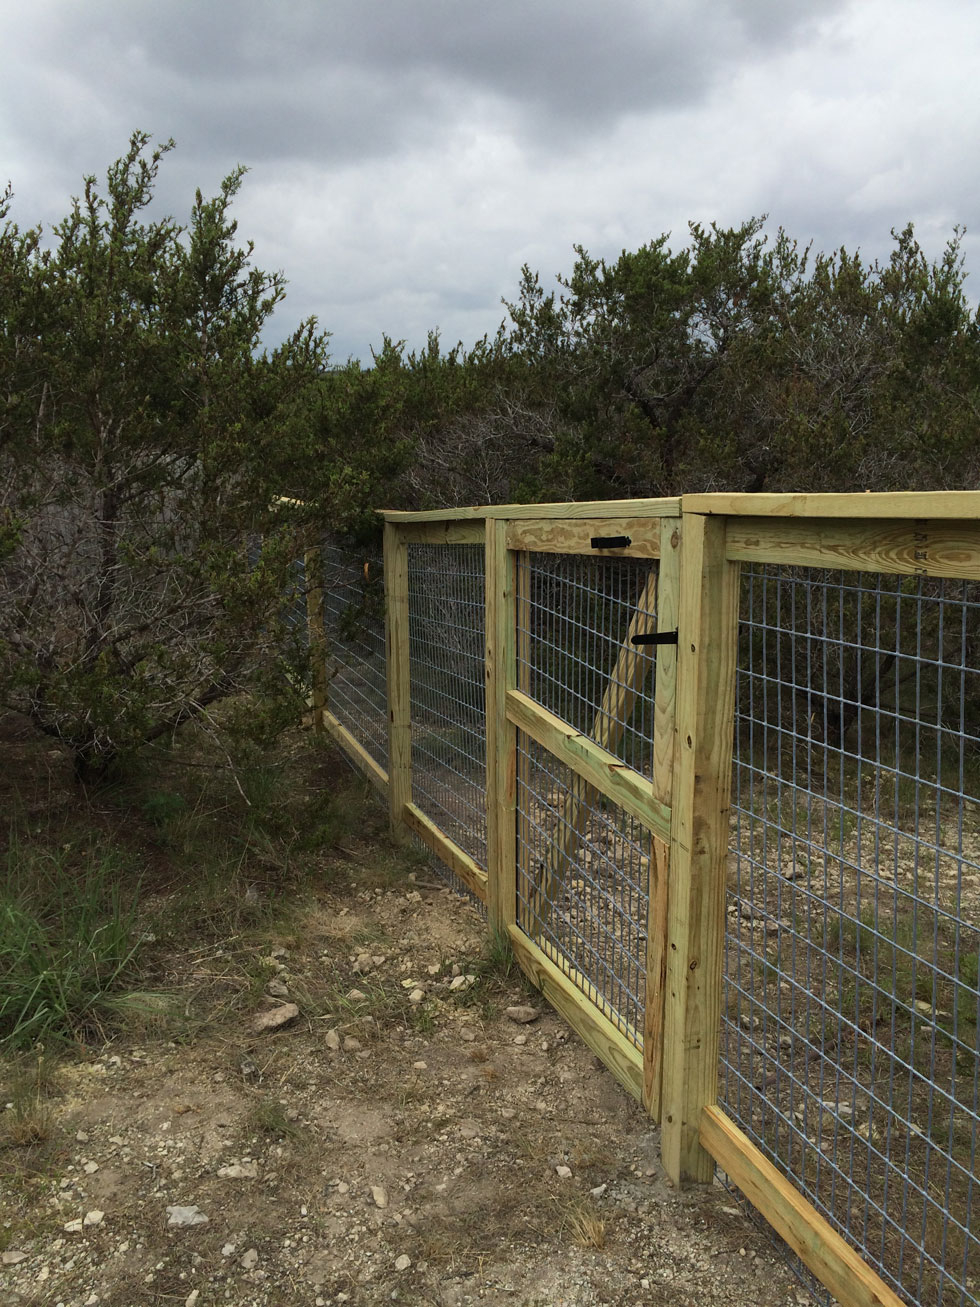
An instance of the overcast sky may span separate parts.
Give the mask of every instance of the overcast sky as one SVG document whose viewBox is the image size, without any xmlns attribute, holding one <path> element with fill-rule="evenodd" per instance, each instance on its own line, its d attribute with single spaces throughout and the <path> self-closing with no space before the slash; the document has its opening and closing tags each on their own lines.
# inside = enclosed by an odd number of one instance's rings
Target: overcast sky
<svg viewBox="0 0 980 1307">
<path fill-rule="evenodd" d="M 675 248 L 686 243 L 688 220 L 734 225 L 757 213 L 823 250 L 859 247 L 867 257 L 888 257 L 891 230 L 913 220 L 925 249 L 938 256 L 956 224 L 967 226 L 967 264 L 980 284 L 980 4 L 973 0 L 404 0 L 0 0 L 0 178 L 15 185 L 14 217 L 23 225 L 59 219 L 87 173 L 103 174 L 137 127 L 178 144 L 161 173 L 159 192 L 175 218 L 186 219 L 196 186 L 211 194 L 236 163 L 251 168 L 236 206 L 241 237 L 254 240 L 258 266 L 284 271 L 291 285 L 270 340 L 313 313 L 333 335 L 332 356 L 368 359 L 384 333 L 418 347 L 431 327 L 468 344 L 498 326 L 525 261 L 546 276 L 571 268 L 575 243 L 612 258 L 670 230 Z"/>
</svg>

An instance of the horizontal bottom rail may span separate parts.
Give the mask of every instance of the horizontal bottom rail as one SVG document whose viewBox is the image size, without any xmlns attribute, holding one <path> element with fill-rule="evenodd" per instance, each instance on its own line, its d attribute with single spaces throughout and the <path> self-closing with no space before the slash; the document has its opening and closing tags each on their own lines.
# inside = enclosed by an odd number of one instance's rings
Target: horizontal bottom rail
<svg viewBox="0 0 980 1307">
<path fill-rule="evenodd" d="M 509 935 L 517 962 L 550 1004 L 580 1036 L 630 1094 L 642 1102 L 643 1086 L 643 1057 L 639 1049 L 601 1013 L 560 967 L 554 962 L 518 927 L 511 925 Z"/>
<path fill-rule="evenodd" d="M 470 856 L 437 826 L 413 803 L 407 803 L 402 809 L 401 820 L 484 904 L 487 900 L 487 875 Z"/>
<path fill-rule="evenodd" d="M 325 709 L 322 714 L 323 727 L 333 740 L 381 793 L 386 795 L 388 790 L 388 774 L 368 752 L 364 747 L 338 719 Z"/>
<path fill-rule="evenodd" d="M 702 1112 L 699 1134 L 701 1144 L 780 1236 L 795 1252 L 826 1288 L 846 1307 L 904 1307 L 903 1301 L 876 1273 L 793 1185 L 718 1107 L 707 1107 Z"/>
</svg>

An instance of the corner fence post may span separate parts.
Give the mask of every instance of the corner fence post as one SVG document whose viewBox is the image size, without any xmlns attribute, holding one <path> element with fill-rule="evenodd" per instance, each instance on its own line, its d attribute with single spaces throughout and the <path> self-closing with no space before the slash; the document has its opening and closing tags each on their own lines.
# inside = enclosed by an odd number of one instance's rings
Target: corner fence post
<svg viewBox="0 0 980 1307">
<path fill-rule="evenodd" d="M 726 518 L 684 513 L 680 557 L 675 752 L 668 897 L 661 1136 L 663 1164 L 671 1180 L 711 1181 L 714 1163 L 698 1139 L 702 1110 L 717 1100 L 723 969 L 727 853 L 728 847 L 738 622 L 739 567 L 726 559 Z"/>
<path fill-rule="evenodd" d="M 327 707 L 327 691 L 328 681 L 326 661 L 327 645 L 324 617 L 323 582 L 323 565 L 322 554 L 319 549 L 310 548 L 305 551 L 304 562 L 308 643 L 311 671 L 312 707 L 312 724 L 314 732 L 319 735 L 325 732 L 324 714 Z"/>
<path fill-rule="evenodd" d="M 487 899 L 489 929 L 505 936 L 516 920 L 516 728 L 507 718 L 507 692 L 516 680 L 515 566 L 507 545 L 507 521 L 486 518 L 486 655 L 485 659 L 486 683 L 487 850 L 488 866 Z"/>
<path fill-rule="evenodd" d="M 394 835 L 404 831 L 403 818 L 404 807 L 411 801 L 411 729 L 409 635 L 408 547 L 398 526 L 385 521 L 383 541 L 383 556 L 385 591 L 385 623 L 388 714 L 388 792 L 390 825 Z"/>
</svg>

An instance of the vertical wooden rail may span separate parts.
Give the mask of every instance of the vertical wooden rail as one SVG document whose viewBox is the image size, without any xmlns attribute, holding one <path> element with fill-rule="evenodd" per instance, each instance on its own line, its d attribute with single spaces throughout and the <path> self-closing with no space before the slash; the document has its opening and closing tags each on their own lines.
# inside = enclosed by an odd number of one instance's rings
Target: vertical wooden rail
<svg viewBox="0 0 980 1307">
<path fill-rule="evenodd" d="M 327 689 L 328 681 L 326 661 L 327 651 L 326 631 L 324 622 L 322 554 L 320 550 L 312 548 L 305 551 L 304 562 L 308 643 L 311 671 L 312 705 L 312 726 L 316 734 L 323 734 L 325 729 L 324 716 L 327 706 Z"/>
<path fill-rule="evenodd" d="M 408 547 L 398 527 L 386 521 L 384 528 L 383 549 L 385 588 L 385 624 L 388 713 L 388 792 L 391 829 L 396 834 L 404 831 L 403 816 L 404 808 L 411 800 L 411 732 L 409 642 Z"/>
<path fill-rule="evenodd" d="M 663 1057 L 664 1003 L 666 964 L 669 845 L 652 833 L 648 891 L 648 908 L 643 1050 L 644 1055 L 643 1104 L 654 1120 L 661 1120 Z M 674 772 L 677 647 L 664 643 L 657 651 L 654 693 L 654 731 L 652 780 L 654 797 L 669 806 L 673 799 Z M 678 617 L 682 520 L 678 518 L 663 518 L 660 524 L 660 552 L 656 610 L 658 631 L 678 630 Z"/>
<path fill-rule="evenodd" d="M 516 920 L 516 729 L 507 719 L 506 691 L 516 683 L 515 565 L 506 543 L 506 520 L 486 520 L 486 652 L 487 836 L 488 877 L 487 888 L 488 919 L 491 930 L 506 935 Z"/>
<path fill-rule="evenodd" d="M 721 1015 L 726 876 L 731 779 L 738 608 L 738 565 L 725 560 L 725 518 L 684 514 L 679 587 L 675 774 L 671 830 L 662 1105 L 662 1161 L 671 1181 L 712 1179 L 714 1161 L 699 1143 L 701 1109 L 716 1102 Z"/>
</svg>

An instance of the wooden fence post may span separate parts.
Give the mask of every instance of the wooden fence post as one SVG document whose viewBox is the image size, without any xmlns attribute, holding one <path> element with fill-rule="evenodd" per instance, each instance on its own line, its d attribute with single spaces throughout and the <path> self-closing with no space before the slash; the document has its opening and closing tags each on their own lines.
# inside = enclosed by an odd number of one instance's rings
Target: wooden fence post
<svg viewBox="0 0 980 1307">
<path fill-rule="evenodd" d="M 388 713 L 388 790 L 390 823 L 393 834 L 404 833 L 403 810 L 411 800 L 411 735 L 409 637 L 408 548 L 400 528 L 386 521 L 384 526 L 383 557 L 385 588 L 385 622 Z"/>
<path fill-rule="evenodd" d="M 671 1180 L 710 1181 L 714 1162 L 698 1141 L 702 1108 L 716 1103 L 721 1015 L 727 855 L 728 849 L 738 612 L 738 565 L 725 560 L 726 518 L 684 513 L 679 594 L 675 750 L 668 896 L 662 1109 L 662 1161 Z"/>
<path fill-rule="evenodd" d="M 315 734 L 323 734 L 325 729 L 324 716 L 327 706 L 327 691 L 328 681 L 326 661 L 327 644 L 324 620 L 322 555 L 320 550 L 312 548 L 305 551 L 304 562 L 308 643 L 311 671 L 312 707 L 312 724 Z"/>
<path fill-rule="evenodd" d="M 516 728 L 507 718 L 506 691 L 516 683 L 515 576 L 514 560 L 507 547 L 505 520 L 486 519 L 486 648 L 487 848 L 488 868 L 487 899 L 488 919 L 491 930 L 505 935 L 516 920 L 516 785 L 517 763 Z"/>
</svg>

